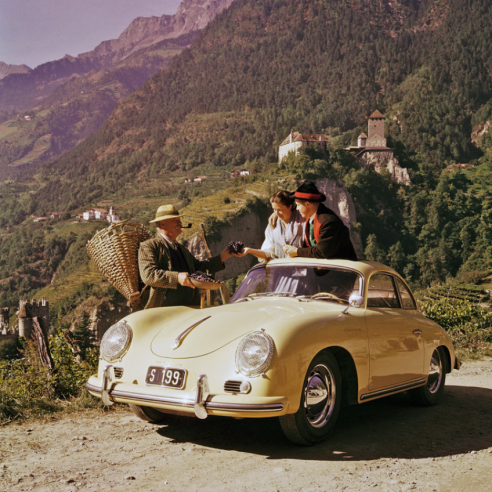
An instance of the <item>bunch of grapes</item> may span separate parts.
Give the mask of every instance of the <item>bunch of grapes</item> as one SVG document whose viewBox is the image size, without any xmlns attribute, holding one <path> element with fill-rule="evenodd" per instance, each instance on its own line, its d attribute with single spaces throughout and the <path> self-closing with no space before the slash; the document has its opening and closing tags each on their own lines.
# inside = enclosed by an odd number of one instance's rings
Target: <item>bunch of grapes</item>
<svg viewBox="0 0 492 492">
<path fill-rule="evenodd" d="M 229 243 L 229 249 L 232 254 L 236 254 L 241 252 L 243 250 L 244 246 L 243 242 L 239 241 L 234 241 Z"/>
<path fill-rule="evenodd" d="M 222 283 L 222 282 L 215 280 L 213 276 L 209 274 L 203 273 L 194 273 L 189 275 L 190 278 L 198 281 L 205 282 L 209 282 Z"/>
</svg>

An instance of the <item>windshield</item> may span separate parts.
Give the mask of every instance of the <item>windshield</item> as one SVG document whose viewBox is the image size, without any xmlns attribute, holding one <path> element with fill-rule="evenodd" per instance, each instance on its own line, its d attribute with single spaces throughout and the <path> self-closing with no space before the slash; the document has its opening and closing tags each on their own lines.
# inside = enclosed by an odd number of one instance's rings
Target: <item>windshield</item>
<svg viewBox="0 0 492 492">
<path fill-rule="evenodd" d="M 231 303 L 246 298 L 252 298 L 258 296 L 305 296 L 309 297 L 318 294 L 321 299 L 321 293 L 329 294 L 328 298 L 334 298 L 347 301 L 352 294 L 360 295 L 361 277 L 358 273 L 347 270 L 336 269 L 329 267 L 303 266 L 295 265 L 282 265 L 270 266 L 266 265 L 253 269 L 244 280 L 232 298 Z"/>
</svg>

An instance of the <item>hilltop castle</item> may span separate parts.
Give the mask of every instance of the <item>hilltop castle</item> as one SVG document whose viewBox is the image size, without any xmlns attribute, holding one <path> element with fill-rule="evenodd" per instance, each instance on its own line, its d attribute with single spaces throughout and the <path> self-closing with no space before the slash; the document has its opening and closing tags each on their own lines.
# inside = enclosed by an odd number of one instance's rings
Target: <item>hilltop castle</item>
<svg viewBox="0 0 492 492">
<path fill-rule="evenodd" d="M 0 308 L 0 342 L 6 340 L 15 339 L 18 337 L 22 337 L 26 339 L 30 339 L 32 334 L 33 318 L 37 317 L 43 319 L 43 329 L 49 330 L 49 302 L 43 298 L 38 301 L 34 300 L 20 300 L 19 305 L 19 309 L 16 313 L 18 317 L 18 326 L 11 328 L 9 325 L 9 307 Z"/>
<path fill-rule="evenodd" d="M 394 157 L 393 150 L 387 146 L 387 141 L 385 137 L 384 122 L 385 117 L 376 109 L 370 116 L 368 120 L 368 135 L 361 133 L 358 138 L 357 146 L 351 146 L 346 149 L 355 153 L 361 165 L 366 168 L 373 167 L 376 172 L 380 172 L 382 169 L 386 169 L 391 175 L 394 181 L 410 186 L 411 182 L 407 169 L 400 166 L 398 160 Z"/>
<path fill-rule="evenodd" d="M 19 329 L 19 336 L 27 339 L 31 338 L 32 330 L 32 319 L 35 317 L 42 318 L 44 326 L 47 330 L 49 326 L 49 302 L 44 298 L 37 302 L 34 300 L 29 301 L 25 300 L 21 300 L 19 310 L 17 314 L 18 315 Z"/>
</svg>

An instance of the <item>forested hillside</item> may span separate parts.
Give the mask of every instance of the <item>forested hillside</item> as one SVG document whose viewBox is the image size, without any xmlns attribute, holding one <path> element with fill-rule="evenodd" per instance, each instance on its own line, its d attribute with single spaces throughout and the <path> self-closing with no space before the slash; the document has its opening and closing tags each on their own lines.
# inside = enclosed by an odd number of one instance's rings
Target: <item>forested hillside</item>
<svg viewBox="0 0 492 492">
<path fill-rule="evenodd" d="M 149 175 L 211 162 L 217 166 L 260 158 L 273 161 L 277 145 L 292 127 L 338 136 L 355 127 L 357 131 L 375 107 L 394 122 L 389 132 L 394 140 L 400 140 L 408 152 L 417 152 L 420 160 L 437 176 L 446 161 L 466 162 L 479 156 L 471 141 L 472 118 L 489 100 L 492 92 L 491 65 L 492 55 L 490 3 L 484 0 L 402 1 L 381 7 L 379 3 L 365 0 L 341 1 L 239 0 L 210 24 L 191 49 L 176 58 L 168 69 L 156 75 L 121 105 L 101 131 L 70 154 L 46 168 L 45 177 L 53 182 L 61 175 L 80 176 L 79 189 L 106 177 L 100 193 L 110 192 L 125 183 L 131 170 L 144 169 Z M 66 197 L 60 196 L 60 204 L 67 204 Z M 458 14 L 468 11 L 466 18 Z"/>
<path fill-rule="evenodd" d="M 105 199 L 122 200 L 154 185 L 163 200 L 185 198 L 188 192 L 171 181 L 171 176 L 219 171 L 225 175 L 234 167 L 245 166 L 256 172 L 258 179 L 273 179 L 276 171 L 300 178 L 332 177 L 342 179 L 354 198 L 367 257 L 381 260 L 397 268 L 415 285 L 424 286 L 473 271 L 483 272 L 492 267 L 492 209 L 489 198 L 492 166 L 492 144 L 487 122 L 492 118 L 492 6 L 488 0 L 398 0 L 390 4 L 366 0 L 238 0 L 208 25 L 191 47 L 175 57 L 169 66 L 146 82 L 144 86 L 121 103 L 101 129 L 69 153 L 43 167 L 30 194 L 3 200 L 2 225 L 14 225 L 33 213 L 40 215 L 50 210 L 73 211 Z M 409 169 L 413 185 L 408 188 L 392 182 L 389 176 L 361 168 L 341 148 L 354 143 L 358 134 L 366 129 L 367 116 L 377 109 L 385 114 L 388 142 L 403 166 Z M 328 156 L 309 151 L 277 168 L 277 146 L 291 130 L 328 134 L 331 140 Z M 466 162 L 476 166 L 465 172 L 446 171 L 446 165 Z M 218 191 L 220 183 L 207 192 Z"/>
</svg>

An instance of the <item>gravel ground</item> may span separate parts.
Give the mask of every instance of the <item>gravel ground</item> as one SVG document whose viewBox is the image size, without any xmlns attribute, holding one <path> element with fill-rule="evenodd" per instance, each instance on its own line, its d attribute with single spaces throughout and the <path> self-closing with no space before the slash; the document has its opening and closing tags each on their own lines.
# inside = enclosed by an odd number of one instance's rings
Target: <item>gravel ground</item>
<svg viewBox="0 0 492 492">
<path fill-rule="evenodd" d="M 168 426 L 156 426 L 139 420 L 127 411 L 85 412 L 46 422 L 14 423 L 0 428 L 0 491 L 144 491 L 256 491 L 260 492 L 321 491 L 492 491 L 492 359 L 468 363 L 448 377 L 445 397 L 438 406 L 428 408 L 414 406 L 404 394 L 344 409 L 331 439 L 310 449 L 293 445 L 284 438 L 276 419 L 238 420 L 212 417 L 205 420 L 178 417 Z"/>
</svg>

